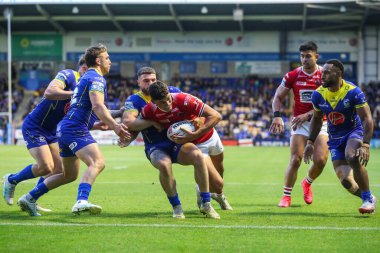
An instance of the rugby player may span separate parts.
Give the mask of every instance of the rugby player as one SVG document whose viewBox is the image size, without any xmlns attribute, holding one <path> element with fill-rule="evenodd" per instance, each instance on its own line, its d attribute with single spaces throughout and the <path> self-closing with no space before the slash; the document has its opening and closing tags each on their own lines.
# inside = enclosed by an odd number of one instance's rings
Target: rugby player
<svg viewBox="0 0 380 253">
<path fill-rule="evenodd" d="M 107 109 L 105 104 L 107 100 L 107 89 L 106 82 L 103 76 L 109 73 L 111 62 L 106 47 L 101 44 L 87 48 L 84 56 L 88 71 L 83 75 L 73 93 L 69 110 L 61 122 L 57 125 L 57 134 L 59 147 L 63 165 L 63 173 L 53 175 L 47 178 L 43 183 L 38 185 L 30 192 L 22 196 L 18 202 L 20 206 L 28 211 L 31 216 L 40 216 L 36 209 L 36 200 L 50 190 L 62 185 L 73 181 L 78 177 L 81 160 L 87 165 L 87 169 L 84 173 L 78 188 L 77 200 L 72 209 L 72 213 L 79 214 L 83 212 L 88 212 L 92 214 L 99 214 L 102 209 L 100 206 L 87 202 L 93 185 L 97 176 L 105 167 L 104 159 L 98 145 L 89 132 L 93 127 L 96 121 L 100 120 L 118 135 L 123 140 L 128 141 L 131 137 L 125 125 L 117 123 Z"/>
<path fill-rule="evenodd" d="M 333 164 L 334 169 L 343 186 L 351 193 L 360 190 L 362 200 L 362 204 L 358 211 L 361 213 L 374 213 L 377 200 L 375 196 L 371 194 L 366 166 L 369 160 L 370 150 L 370 142 L 373 132 L 373 122 L 370 110 L 364 94 L 358 86 L 343 80 L 344 66 L 339 60 L 332 59 L 327 61 L 323 67 L 322 78 L 322 86 L 313 92 L 312 99 L 314 110 L 310 128 L 310 133 L 304 153 L 304 161 L 308 163 L 313 160 L 314 144 L 323 123 L 323 115 L 327 116 L 329 139 L 328 144 Z M 353 174 L 354 180 L 348 179 Z"/>
<path fill-rule="evenodd" d="M 280 112 L 282 103 L 291 90 L 293 90 L 295 104 L 293 110 L 293 118 L 291 124 L 290 153 L 290 160 L 287 168 L 285 172 L 283 194 L 278 206 L 285 208 L 290 207 L 291 203 L 291 194 L 297 178 L 297 173 L 302 161 L 302 156 L 309 132 L 310 122 L 313 112 L 311 101 L 311 93 L 321 85 L 321 67 L 317 65 L 318 56 L 317 46 L 314 42 L 310 41 L 300 45 L 299 49 L 302 66 L 286 74 L 276 91 L 273 101 L 272 106 L 274 113 L 274 117 L 269 131 L 274 134 L 281 134 L 284 130 L 284 124 Z M 309 169 L 307 176 L 303 180 L 301 184 L 304 194 L 304 200 L 306 204 L 311 204 L 313 200 L 313 196 L 311 184 L 322 172 L 328 157 L 328 150 L 327 143 L 328 137 L 326 129 L 327 124 L 324 124 L 315 142 L 314 160 Z"/>
<path fill-rule="evenodd" d="M 38 184 L 42 183 L 44 179 L 50 175 L 62 172 L 62 165 L 60 157 L 56 134 L 56 129 L 57 125 L 62 119 L 67 111 L 70 102 L 70 98 L 75 88 L 80 77 L 86 72 L 87 68 L 82 54 L 78 63 L 78 71 L 67 69 L 59 71 L 53 80 L 49 84 L 45 91 L 44 95 L 36 107 L 24 120 L 22 127 L 22 133 L 28 150 L 31 156 L 36 160 L 36 164 L 30 164 L 20 171 L 12 174 L 7 174 L 4 176 L 3 191 L 3 197 L 8 205 L 12 205 L 16 186 L 20 182 L 34 178 L 41 177 Z M 40 211 L 52 211 L 37 205 L 36 208 Z"/>
</svg>

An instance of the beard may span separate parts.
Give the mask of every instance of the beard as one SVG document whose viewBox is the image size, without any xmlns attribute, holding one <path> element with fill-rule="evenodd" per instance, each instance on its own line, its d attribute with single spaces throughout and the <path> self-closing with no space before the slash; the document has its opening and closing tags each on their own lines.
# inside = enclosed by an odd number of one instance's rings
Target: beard
<svg viewBox="0 0 380 253">
<path fill-rule="evenodd" d="M 322 87 L 327 88 L 331 87 L 333 84 L 333 82 L 329 81 L 322 81 Z"/>
<path fill-rule="evenodd" d="M 149 95 L 148 89 L 142 88 L 141 87 L 141 91 L 146 95 Z"/>
</svg>

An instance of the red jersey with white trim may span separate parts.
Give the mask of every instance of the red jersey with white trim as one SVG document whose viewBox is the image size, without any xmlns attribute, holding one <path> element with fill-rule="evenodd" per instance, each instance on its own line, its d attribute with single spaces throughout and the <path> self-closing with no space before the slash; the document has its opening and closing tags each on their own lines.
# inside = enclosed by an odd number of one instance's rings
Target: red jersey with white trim
<svg viewBox="0 0 380 253">
<path fill-rule="evenodd" d="M 166 130 L 174 123 L 185 120 L 192 120 L 202 115 L 205 105 L 201 100 L 187 93 L 170 93 L 173 100 L 172 103 L 172 107 L 171 111 L 167 112 L 163 111 L 151 102 L 144 107 L 141 112 L 142 117 L 147 120 L 151 120 L 160 123 Z M 199 138 L 193 141 L 194 144 L 202 143 L 206 141 L 212 137 L 214 129 L 212 129 Z"/>
<path fill-rule="evenodd" d="M 288 89 L 293 89 L 295 104 L 293 110 L 294 117 L 312 110 L 313 108 L 311 99 L 313 91 L 317 89 L 321 85 L 322 67 L 318 66 L 317 70 L 313 73 L 309 74 L 303 71 L 303 66 L 295 69 L 287 73 L 282 80 L 281 85 L 282 86 Z"/>
</svg>

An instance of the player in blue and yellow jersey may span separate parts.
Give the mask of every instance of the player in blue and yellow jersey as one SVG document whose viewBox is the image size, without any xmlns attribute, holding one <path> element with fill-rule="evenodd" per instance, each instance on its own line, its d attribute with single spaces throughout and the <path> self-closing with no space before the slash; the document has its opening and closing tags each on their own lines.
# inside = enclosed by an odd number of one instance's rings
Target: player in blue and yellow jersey
<svg viewBox="0 0 380 253">
<path fill-rule="evenodd" d="M 4 181 L 3 196 L 8 205 L 12 205 L 16 185 L 21 182 L 36 177 L 41 177 L 39 184 L 45 179 L 41 176 L 46 176 L 62 172 L 62 166 L 59 154 L 56 133 L 57 124 L 61 121 L 67 111 L 68 106 L 70 102 L 70 98 L 75 88 L 80 77 L 86 72 L 87 68 L 83 55 L 78 62 L 79 69 L 76 71 L 69 69 L 59 71 L 53 80 L 49 84 L 42 99 L 36 107 L 24 120 L 22 127 L 23 136 L 28 150 L 32 157 L 36 160 L 36 164 L 30 164 L 20 171 L 13 174 L 8 174 L 4 176 Z M 38 206 L 36 207 L 42 211 L 51 211 Z"/>
<path fill-rule="evenodd" d="M 370 193 L 368 174 L 365 167 L 369 159 L 369 146 L 373 131 L 373 123 L 371 113 L 364 94 L 361 89 L 353 84 L 343 80 L 344 66 L 339 60 L 327 60 L 323 67 L 322 78 L 322 86 L 313 92 L 312 99 L 314 110 L 309 138 L 304 153 L 304 159 L 307 164 L 312 158 L 314 147 L 314 142 L 321 128 L 323 121 L 323 114 L 327 116 L 329 139 L 328 144 L 332 159 L 334 169 L 343 186 L 350 192 L 357 195 L 359 190 L 363 202 L 359 210 L 360 213 L 374 213 L 377 200 L 375 196 Z"/>
<path fill-rule="evenodd" d="M 83 176 L 79 185 L 78 191 L 77 200 L 72 209 L 73 213 L 89 212 L 93 214 L 101 213 L 101 207 L 88 202 L 88 198 L 93 184 L 98 174 L 104 169 L 105 165 L 103 156 L 96 142 L 91 135 L 89 131 L 93 128 L 95 122 L 100 119 L 106 125 L 117 134 L 120 138 L 128 140 L 131 137 L 125 125 L 117 123 L 112 117 L 105 104 L 107 97 L 106 81 L 103 76 L 109 73 L 111 62 L 106 47 L 100 44 L 99 45 L 88 48 L 84 56 L 86 64 L 89 69 L 82 77 L 73 93 L 69 110 L 61 122 L 57 125 L 57 132 L 58 140 L 63 166 L 63 173 L 53 175 L 49 177 L 30 192 L 22 196 L 18 201 L 19 205 L 28 211 L 31 216 L 39 216 L 36 209 L 35 201 L 45 193 L 61 185 L 74 181 L 79 174 L 80 160 L 84 162 L 88 167 Z"/>
</svg>

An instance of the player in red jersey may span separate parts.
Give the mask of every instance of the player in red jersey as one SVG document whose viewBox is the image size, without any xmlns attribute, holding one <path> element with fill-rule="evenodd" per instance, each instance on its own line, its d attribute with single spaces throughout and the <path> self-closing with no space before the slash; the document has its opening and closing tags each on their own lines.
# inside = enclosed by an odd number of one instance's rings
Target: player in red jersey
<svg viewBox="0 0 380 253">
<path fill-rule="evenodd" d="M 299 49 L 302 66 L 294 70 L 287 73 L 284 77 L 281 84 L 277 89 L 273 101 L 272 106 L 274 113 L 274 117 L 269 131 L 274 134 L 281 134 L 284 130 L 284 123 L 281 117 L 280 109 L 284 100 L 291 90 L 293 90 L 295 103 L 293 110 L 293 118 L 291 124 L 291 133 L 290 146 L 291 154 L 290 161 L 286 170 L 285 175 L 283 196 L 278 206 L 281 207 L 289 207 L 291 204 L 291 193 L 297 178 L 297 173 L 301 164 L 303 152 L 309 135 L 310 120 L 313 114 L 313 109 L 311 101 L 312 92 L 321 85 L 322 68 L 316 64 L 318 59 L 317 45 L 314 42 L 310 41 L 300 45 Z M 313 163 L 309 169 L 308 174 L 301 184 L 304 192 L 304 201 L 308 204 L 312 204 L 313 198 L 311 184 L 322 172 L 328 157 L 328 146 L 327 144 L 328 138 L 326 121 L 315 142 L 315 147 L 313 155 Z"/>
<path fill-rule="evenodd" d="M 219 113 L 198 99 L 186 93 L 169 93 L 168 87 L 164 83 L 157 81 L 149 86 L 149 93 L 151 97 L 151 102 L 144 107 L 141 112 L 143 119 L 160 123 L 165 130 L 173 123 L 184 120 L 192 120 L 201 117 L 206 117 L 205 123 L 200 125 L 195 132 L 187 132 L 186 136 L 175 138 L 175 142 L 179 144 L 187 144 L 190 142 L 196 144 L 203 154 L 208 167 L 210 182 L 210 191 L 219 193 L 219 194 L 224 196 L 222 192 L 223 184 L 223 179 L 219 173 L 216 170 L 210 157 L 210 153 L 213 154 L 219 151 L 223 152 L 221 142 L 213 127 L 219 122 L 221 117 Z M 225 198 L 223 201 L 224 210 L 233 210 Z M 199 207 L 201 203 L 198 200 Z M 213 169 L 209 169 L 211 165 Z M 173 176 L 171 180 L 175 180 Z M 213 144 L 213 147 L 208 147 Z M 217 200 L 220 205 L 221 203 Z"/>
</svg>

